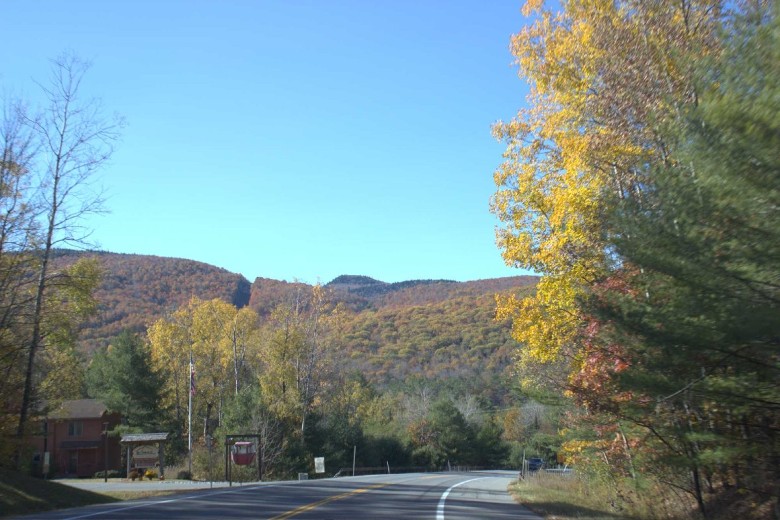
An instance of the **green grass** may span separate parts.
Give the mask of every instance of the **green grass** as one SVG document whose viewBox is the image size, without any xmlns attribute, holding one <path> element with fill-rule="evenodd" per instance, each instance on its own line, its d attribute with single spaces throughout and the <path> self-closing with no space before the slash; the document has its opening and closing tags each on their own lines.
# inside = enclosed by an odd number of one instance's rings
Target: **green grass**
<svg viewBox="0 0 780 520">
<path fill-rule="evenodd" d="M 509 490 L 515 499 L 547 520 L 675 520 L 700 518 L 696 504 L 690 496 L 647 479 L 614 481 L 609 484 L 603 481 L 570 475 L 564 476 L 542 472 L 510 485 Z M 721 490 L 707 496 L 707 509 L 712 520 L 755 519 L 774 519 L 775 498 L 751 496 L 735 489 Z"/>
<path fill-rule="evenodd" d="M 51 510 L 115 502 L 120 501 L 116 498 L 87 491 L 45 480 L 34 478 L 18 473 L 0 469 L 0 516 L 22 515 Z"/>
<path fill-rule="evenodd" d="M 533 476 L 510 486 L 509 491 L 516 500 L 543 517 L 550 520 L 645 520 L 659 517 L 647 510 L 648 503 L 627 500 L 625 495 L 621 496 L 613 489 L 591 482 L 586 482 L 574 475 L 564 476 L 540 472 Z"/>
<path fill-rule="evenodd" d="M 139 491 L 113 491 L 105 492 L 105 496 L 111 497 L 120 500 L 120 501 L 136 499 L 171 495 L 179 493 L 185 493 L 190 490 L 141 490 Z"/>
</svg>

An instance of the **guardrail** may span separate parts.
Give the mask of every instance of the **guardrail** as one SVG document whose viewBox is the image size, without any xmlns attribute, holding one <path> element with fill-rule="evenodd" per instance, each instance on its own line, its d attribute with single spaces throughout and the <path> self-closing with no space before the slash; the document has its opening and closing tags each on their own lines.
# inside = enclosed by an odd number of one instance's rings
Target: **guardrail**
<svg viewBox="0 0 780 520">
<path fill-rule="evenodd" d="M 469 466 L 453 464 L 441 467 L 415 466 L 402 466 L 392 467 L 388 466 L 370 467 L 360 467 L 354 468 L 354 475 L 352 467 L 344 467 L 339 469 L 332 477 L 353 476 L 396 473 L 415 473 L 444 472 L 448 471 L 457 472 L 479 471 L 496 469 L 483 466 Z"/>
</svg>

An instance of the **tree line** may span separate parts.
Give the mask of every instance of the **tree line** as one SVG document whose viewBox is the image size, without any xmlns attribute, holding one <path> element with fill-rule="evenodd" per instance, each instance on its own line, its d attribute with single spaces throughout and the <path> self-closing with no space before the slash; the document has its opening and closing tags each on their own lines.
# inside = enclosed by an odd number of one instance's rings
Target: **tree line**
<svg viewBox="0 0 780 520">
<path fill-rule="evenodd" d="M 86 390 L 89 396 L 101 399 L 112 410 L 120 411 L 127 422 L 114 433 L 134 431 L 173 431 L 166 460 L 181 462 L 189 457 L 188 437 L 193 439 L 193 471 L 196 478 L 208 477 L 208 439 L 215 439 L 219 448 L 227 435 L 256 434 L 263 478 L 282 478 L 313 470 L 314 457 L 324 456 L 331 475 L 341 468 L 351 468 L 353 454 L 359 467 L 436 468 L 457 465 L 500 467 L 521 456 L 525 441 L 542 428 L 539 409 L 533 421 L 529 409 L 494 410 L 490 402 L 470 392 L 471 388 L 414 377 L 382 390 L 343 362 L 346 321 L 342 304 L 333 301 L 322 287 L 291 286 L 285 302 L 278 304 L 265 320 L 249 307 L 238 308 L 220 299 L 191 301 L 150 325 L 145 336 L 125 331 L 108 348 L 98 351 L 86 370 Z M 541 454 L 547 448 L 540 446 L 535 451 Z"/>
<path fill-rule="evenodd" d="M 702 518 L 746 506 L 752 515 L 780 518 L 780 368 L 777 355 L 780 335 L 780 211 L 780 26 L 778 5 L 772 1 L 730 2 L 712 0 L 596 2 L 572 0 L 553 10 L 540 1 L 528 1 L 524 9 L 530 24 L 513 37 L 511 47 L 522 76 L 532 84 L 529 106 L 510 121 L 497 123 L 494 134 L 506 143 L 505 160 L 494 175 L 498 188 L 491 205 L 502 224 L 497 239 L 507 262 L 542 274 L 535 296 L 501 299 L 499 313 L 513 319 L 513 336 L 523 344 L 517 369 L 526 392 L 569 396 L 570 411 L 562 417 L 563 451 L 585 474 L 608 480 L 632 497 L 650 490 L 664 499 L 684 493 Z"/>
</svg>

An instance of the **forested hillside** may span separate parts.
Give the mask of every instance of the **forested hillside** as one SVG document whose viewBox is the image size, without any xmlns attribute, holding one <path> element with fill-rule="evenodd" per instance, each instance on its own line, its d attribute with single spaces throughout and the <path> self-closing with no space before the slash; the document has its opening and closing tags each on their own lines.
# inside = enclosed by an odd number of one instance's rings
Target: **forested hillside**
<svg viewBox="0 0 780 520">
<path fill-rule="evenodd" d="M 521 276 L 463 282 L 457 282 L 449 280 L 414 280 L 392 283 L 387 283 L 363 276 L 341 275 L 325 286 L 334 292 L 339 300 L 349 303 L 358 310 L 370 308 L 375 309 L 386 307 L 402 307 L 438 303 L 465 296 L 474 297 L 501 292 L 530 285 L 536 285 L 536 276 Z"/>
<path fill-rule="evenodd" d="M 135 255 L 60 252 L 56 260 L 61 267 L 85 256 L 98 260 L 104 276 L 95 294 L 99 312 L 83 329 L 78 345 L 91 362 L 82 365 L 88 396 L 103 399 L 136 427 L 184 432 L 189 393 L 197 386 L 192 414 L 203 438 L 215 429 L 247 428 L 248 421 L 273 429 L 264 445 L 267 471 L 276 476 L 289 476 L 308 462 L 312 453 L 327 453 L 330 460 L 347 465 L 350 451 L 357 445 L 365 466 L 390 464 L 436 467 L 450 460 L 486 466 L 502 465 L 519 441 L 514 433 L 503 434 L 504 410 L 517 406 L 510 373 L 517 344 L 511 337 L 510 320 L 495 320 L 495 296 L 497 292 L 523 297 L 535 291 L 535 277 L 519 277 L 469 282 L 428 280 L 387 283 L 361 276 L 341 276 L 323 286 L 259 278 L 251 285 L 240 275 L 194 261 Z M 452 443 L 432 442 L 439 432 L 457 431 Z M 171 458 L 182 457 L 184 446 L 172 446 Z M 254 404 L 244 410 L 246 397 Z"/>
<path fill-rule="evenodd" d="M 447 280 L 414 280 L 392 283 L 388 283 L 365 276 L 349 275 L 341 275 L 324 285 L 333 300 L 341 303 L 353 312 L 391 307 L 403 307 L 439 303 L 456 298 L 491 295 L 520 287 L 535 286 L 537 278 L 533 276 L 521 276 L 462 282 Z M 304 289 L 308 285 L 298 282 L 288 282 L 259 277 L 252 284 L 249 305 L 262 316 L 268 316 L 275 307 L 286 300 L 291 291 Z"/>
<path fill-rule="evenodd" d="M 465 282 L 438 280 L 422 280 L 387 283 L 363 276 L 343 275 L 324 286 L 326 298 L 334 305 L 340 303 L 344 306 L 342 343 L 344 369 L 360 371 L 369 381 L 383 386 L 411 378 L 422 378 L 431 381 L 448 379 L 450 385 L 458 384 L 489 402 L 501 402 L 508 391 L 505 382 L 516 343 L 511 339 L 509 321 L 495 322 L 495 293 L 517 290 L 524 294 L 535 285 L 535 278 L 527 276 Z M 243 276 L 197 261 L 153 256 L 92 252 L 59 251 L 56 265 L 67 265 L 84 256 L 97 258 L 103 270 L 103 279 L 96 293 L 99 313 L 84 325 L 80 339 L 81 348 L 89 355 L 98 347 L 108 345 L 124 328 L 144 335 L 151 323 L 183 306 L 193 297 L 205 300 L 218 298 L 239 307 L 249 306 L 264 320 L 270 319 L 272 311 L 297 292 L 306 293 L 312 289 L 308 284 L 257 278 L 251 285 Z"/>
<path fill-rule="evenodd" d="M 509 323 L 495 321 L 495 299 L 491 294 L 458 296 L 433 304 L 400 306 L 394 305 L 364 311 L 353 316 L 348 323 L 345 339 L 345 349 L 353 366 L 376 383 L 383 384 L 415 378 L 441 382 L 450 386 L 455 385 L 488 402 L 499 403 L 508 392 L 512 354 L 518 344 L 511 338 Z"/>
<path fill-rule="evenodd" d="M 211 265 L 191 260 L 144 255 L 119 254 L 104 252 L 90 252 L 58 251 L 54 265 L 62 267 L 71 264 L 81 257 L 93 257 L 98 260 L 103 271 L 102 281 L 95 293 L 98 304 L 97 314 L 83 326 L 80 341 L 83 349 L 89 353 L 99 346 L 104 346 L 114 338 L 124 329 L 142 333 L 156 319 L 176 309 L 193 297 L 204 299 L 220 298 L 239 307 L 245 306 L 249 302 L 250 283 L 242 276 Z"/>
</svg>

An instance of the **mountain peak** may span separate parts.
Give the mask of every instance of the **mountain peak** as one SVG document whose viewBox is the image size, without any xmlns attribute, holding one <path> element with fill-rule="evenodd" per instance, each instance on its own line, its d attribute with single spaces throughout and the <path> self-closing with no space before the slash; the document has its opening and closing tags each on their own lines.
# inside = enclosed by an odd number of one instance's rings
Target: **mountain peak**
<svg viewBox="0 0 780 520">
<path fill-rule="evenodd" d="M 327 284 L 327 286 L 341 286 L 360 287 L 380 285 L 385 285 L 386 283 L 367 276 L 355 275 L 340 275 Z"/>
</svg>

